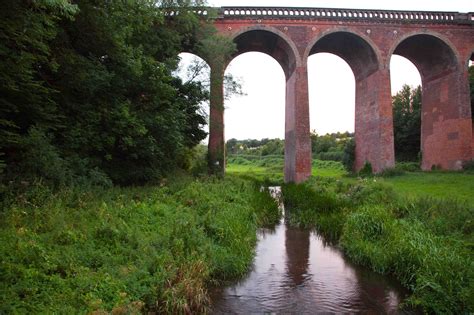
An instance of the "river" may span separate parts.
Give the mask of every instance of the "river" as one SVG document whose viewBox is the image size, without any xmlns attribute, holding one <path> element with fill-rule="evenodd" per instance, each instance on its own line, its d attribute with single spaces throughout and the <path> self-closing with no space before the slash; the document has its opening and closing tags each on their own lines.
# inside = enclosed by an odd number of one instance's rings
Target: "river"
<svg viewBox="0 0 474 315">
<path fill-rule="evenodd" d="M 286 225 L 284 217 L 274 229 L 258 229 L 258 242 L 253 267 L 247 276 L 227 287 L 218 289 L 213 295 L 212 314 L 288 313 L 299 314 L 306 313 L 370 313 L 376 314 L 389 313 L 404 313 L 398 309 L 407 292 L 395 281 L 349 262 L 338 247 L 325 241 L 317 232 L 293 228 Z M 281 191 L 277 187 L 270 190 L 276 195 Z"/>
</svg>

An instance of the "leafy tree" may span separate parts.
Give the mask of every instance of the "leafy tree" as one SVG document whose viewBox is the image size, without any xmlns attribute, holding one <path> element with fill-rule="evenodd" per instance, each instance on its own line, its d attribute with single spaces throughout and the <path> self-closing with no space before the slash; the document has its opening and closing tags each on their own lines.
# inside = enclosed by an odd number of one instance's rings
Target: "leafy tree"
<svg viewBox="0 0 474 315">
<path fill-rule="evenodd" d="M 71 19 L 77 11 L 77 6 L 73 5 L 66 1 L 48 1 L 44 0 L 30 1 L 4 0 L 0 12 L 0 158 L 5 157 L 7 163 L 19 159 L 20 143 L 32 125 L 37 125 L 43 128 L 55 128 L 58 124 L 57 104 L 53 101 L 54 91 L 46 80 L 51 72 L 59 66 L 51 56 L 49 43 L 59 32 L 58 23 L 61 19 Z M 0 171 L 4 165 L 0 159 Z"/>
<path fill-rule="evenodd" d="M 419 156 L 420 149 L 421 127 L 421 87 L 419 86 L 412 90 L 408 85 L 404 85 L 400 91 L 392 98 L 393 106 L 394 139 L 395 149 L 395 156 L 397 161 L 417 161 Z"/>
<path fill-rule="evenodd" d="M 193 14 L 186 6 L 194 3 L 186 1 L 114 1 L 76 0 L 74 5 L 62 0 L 39 1 L 10 1 L 2 7 L 0 24 L 1 86 L 0 154 L 4 154 L 7 170 L 5 177 L 39 177 L 53 180 L 56 185 L 87 177 L 109 178 L 120 184 L 134 184 L 156 179 L 172 169 L 184 165 L 191 148 L 206 136 L 201 127 L 207 122 L 199 110 L 199 104 L 209 96 L 200 82 L 184 82 L 172 76 L 178 62 L 178 53 L 200 46 L 210 35 L 210 25 Z M 63 175 L 53 176 L 54 170 L 41 160 L 45 155 L 54 158 Z M 182 8 L 181 13 L 171 18 L 165 18 L 163 8 Z"/>
</svg>

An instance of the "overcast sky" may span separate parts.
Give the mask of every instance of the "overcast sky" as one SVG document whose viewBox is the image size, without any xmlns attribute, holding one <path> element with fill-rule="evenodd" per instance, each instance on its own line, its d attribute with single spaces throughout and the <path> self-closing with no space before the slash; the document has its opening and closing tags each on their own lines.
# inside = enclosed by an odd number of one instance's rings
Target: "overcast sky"
<svg viewBox="0 0 474 315">
<path fill-rule="evenodd" d="M 261 53 L 246 53 L 235 58 L 230 64 L 226 71 L 241 81 L 246 96 L 234 97 L 225 102 L 225 133 L 226 139 L 235 138 L 239 139 L 284 138 L 285 79 L 283 71 L 277 62 L 269 56 Z M 355 82 L 353 73 L 347 63 L 335 55 L 323 53 L 319 53 L 310 57 L 308 63 L 310 114 L 310 128 L 320 134 L 341 131 L 354 131 Z M 474 0 L 440 0 L 420 1 L 410 0 L 386 1 L 312 0 L 207 0 L 211 6 L 279 6 L 302 7 L 346 8 L 443 11 L 474 12 Z M 393 56 L 390 67 L 391 75 L 392 94 L 396 93 L 405 83 L 414 87 L 421 84 L 420 76 L 415 66 L 407 59 L 397 56 Z M 182 54 L 182 67 L 185 67 L 191 58 L 190 54 Z"/>
</svg>

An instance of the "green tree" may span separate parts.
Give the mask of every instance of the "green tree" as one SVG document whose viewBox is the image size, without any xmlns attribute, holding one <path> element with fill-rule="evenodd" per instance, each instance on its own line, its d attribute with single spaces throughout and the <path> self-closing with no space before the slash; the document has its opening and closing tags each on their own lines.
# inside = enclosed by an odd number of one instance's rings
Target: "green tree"
<svg viewBox="0 0 474 315">
<path fill-rule="evenodd" d="M 394 141 L 395 147 L 395 156 L 397 161 L 414 161 L 418 160 L 420 150 L 421 128 L 421 87 L 419 86 L 412 90 L 409 85 L 404 85 L 400 91 L 392 98 L 393 106 Z"/>
<path fill-rule="evenodd" d="M 77 6 L 65 1 L 48 1 L 44 0 L 30 1 L 4 0 L 0 12 L 0 172 L 3 164 L 2 157 L 6 159 L 7 164 L 20 158 L 20 143 L 27 134 L 30 127 L 36 125 L 42 128 L 52 129 L 58 126 L 58 116 L 56 104 L 53 100 L 55 90 L 48 83 L 49 74 L 57 68 L 57 64 L 50 52 L 50 42 L 57 34 L 59 30 L 58 22 L 64 19 L 71 19 L 77 11 Z"/>
<path fill-rule="evenodd" d="M 93 176 L 110 179 L 119 184 L 141 183 L 158 178 L 167 172 L 184 164 L 189 150 L 206 136 L 201 127 L 207 122 L 199 110 L 199 104 L 208 98 L 208 94 L 199 82 L 184 82 L 171 76 L 178 63 L 178 53 L 203 45 L 210 35 L 211 25 L 195 15 L 186 6 L 196 4 L 186 1 L 114 1 L 76 0 L 73 5 L 63 0 L 46 1 L 10 1 L 2 7 L 0 24 L 1 88 L 0 154 L 4 154 L 8 177 L 54 177 L 54 181 L 64 181 Z M 65 172 L 55 172 L 40 160 L 41 156 L 51 156 Z M 164 8 L 182 9 L 180 14 L 165 18 Z"/>
</svg>

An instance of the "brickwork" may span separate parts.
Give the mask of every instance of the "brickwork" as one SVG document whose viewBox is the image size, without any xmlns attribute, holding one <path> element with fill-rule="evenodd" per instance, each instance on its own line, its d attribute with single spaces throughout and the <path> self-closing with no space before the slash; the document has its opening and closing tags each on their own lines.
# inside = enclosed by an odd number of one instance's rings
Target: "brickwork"
<svg viewBox="0 0 474 315">
<path fill-rule="evenodd" d="M 307 68 L 307 58 L 314 53 L 329 52 L 338 55 L 350 65 L 356 79 L 356 166 L 357 170 L 369 161 L 376 173 L 394 166 L 393 125 L 389 68 L 391 56 L 397 54 L 404 56 L 416 65 L 422 77 L 423 90 L 422 119 L 422 168 L 428 170 L 434 165 L 446 169 L 457 169 L 474 155 L 468 81 L 465 61 L 471 58 L 474 47 L 474 15 L 449 12 L 424 12 L 295 8 L 227 8 L 220 8 L 215 24 L 219 33 L 235 40 L 238 50 L 235 56 L 248 51 L 259 51 L 271 55 L 281 64 L 286 76 L 285 181 L 303 182 L 311 173 L 311 158 Z M 211 88 L 211 119 L 209 147 L 212 159 L 224 162 L 223 148 L 224 134 L 223 112 L 215 108 L 222 108 L 223 97 Z"/>
</svg>

